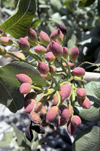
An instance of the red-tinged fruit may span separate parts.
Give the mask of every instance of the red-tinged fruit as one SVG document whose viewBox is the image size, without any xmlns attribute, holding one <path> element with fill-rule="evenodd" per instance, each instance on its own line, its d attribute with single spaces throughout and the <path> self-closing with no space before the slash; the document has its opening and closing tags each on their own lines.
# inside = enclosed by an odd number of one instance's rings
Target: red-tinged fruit
<svg viewBox="0 0 100 151">
<path fill-rule="evenodd" d="M 75 133 L 76 127 L 77 126 L 75 126 L 71 123 L 69 123 L 67 127 L 68 132 L 71 136 Z"/>
<path fill-rule="evenodd" d="M 71 68 L 75 65 L 73 63 L 69 62 L 68 63 L 69 67 Z M 67 64 L 65 62 L 61 63 L 63 64 L 63 66 L 67 68 Z"/>
<path fill-rule="evenodd" d="M 29 93 L 25 96 L 24 101 L 30 100 L 31 99 L 35 99 L 37 95 L 37 93 L 35 92 L 31 92 Z"/>
<path fill-rule="evenodd" d="M 66 58 L 68 57 L 68 48 L 67 47 L 63 47 L 63 57 Z"/>
<path fill-rule="evenodd" d="M 7 34 L 2 32 L 4 31 L 1 29 L 0 30 L 0 36 L 2 34 L 3 37 L 7 37 Z"/>
<path fill-rule="evenodd" d="M 32 111 L 29 116 L 30 120 L 34 122 L 32 123 L 41 124 L 41 122 L 42 122 L 40 117 L 36 112 Z"/>
<path fill-rule="evenodd" d="M 43 45 L 47 46 L 50 42 L 50 36 L 49 38 L 48 34 L 41 30 L 40 33 L 40 41 L 41 41 Z"/>
<path fill-rule="evenodd" d="M 50 76 L 47 74 L 41 74 L 41 76 L 47 80 L 50 80 Z"/>
<path fill-rule="evenodd" d="M 70 84 L 63 84 L 65 85 L 61 86 L 60 91 L 60 95 L 62 100 L 64 100 L 70 96 L 71 92 L 71 88 Z"/>
<path fill-rule="evenodd" d="M 6 49 L 4 47 L 0 46 L 0 55 L 5 55 L 6 53 Z"/>
<path fill-rule="evenodd" d="M 68 104 L 67 107 L 70 113 L 70 118 L 73 113 L 73 108 L 71 104 Z"/>
<path fill-rule="evenodd" d="M 13 52 L 11 53 L 18 57 L 19 58 L 13 57 L 15 60 L 20 60 L 18 58 L 25 60 L 26 59 L 24 54 L 20 52 Z"/>
<path fill-rule="evenodd" d="M 79 55 L 79 50 L 77 46 L 75 46 L 72 48 L 71 49 L 69 52 L 70 60 L 74 62 L 76 61 Z"/>
<path fill-rule="evenodd" d="M 0 36 L 1 44 L 2 44 L 6 46 L 9 46 L 13 44 L 13 42 L 11 38 L 6 37 L 2 36 L 1 38 Z"/>
<path fill-rule="evenodd" d="M 2 56 L 5 58 L 12 57 L 10 56 L 12 55 L 6 53 L 6 54 Z M 7 52 L 12 53 L 10 51 Z"/>
<path fill-rule="evenodd" d="M 48 53 L 49 52 L 51 51 L 49 45 L 50 47 L 50 43 L 49 43 L 46 49 Z"/>
<path fill-rule="evenodd" d="M 55 40 L 57 39 L 60 34 L 60 29 L 58 27 L 58 29 L 53 31 L 50 36 L 50 39 Z"/>
<path fill-rule="evenodd" d="M 22 83 L 19 90 L 20 90 L 20 93 L 24 94 L 28 94 L 30 92 L 31 88 L 31 84 L 29 83 Z"/>
<path fill-rule="evenodd" d="M 71 68 L 75 65 L 71 62 L 68 62 L 68 64 L 70 67 Z"/>
<path fill-rule="evenodd" d="M 56 74 L 54 73 L 58 70 L 57 69 L 54 65 L 49 65 L 49 72 L 52 74 Z"/>
<path fill-rule="evenodd" d="M 21 38 L 18 40 L 19 46 L 19 48 L 24 52 L 28 52 L 30 49 L 30 45 L 27 39 L 25 38 Z"/>
<path fill-rule="evenodd" d="M 67 31 L 67 29 L 64 25 L 60 24 L 58 25 L 60 26 L 58 26 L 62 33 L 65 35 Z"/>
<path fill-rule="evenodd" d="M 28 75 L 24 74 L 17 74 L 16 76 L 20 83 L 27 83 L 32 84 L 32 80 Z"/>
<path fill-rule="evenodd" d="M 60 30 L 60 35 L 58 36 L 58 40 L 60 44 L 63 44 L 64 35 Z"/>
<path fill-rule="evenodd" d="M 56 106 L 52 106 L 54 107 L 51 107 L 48 111 L 46 115 L 46 121 L 47 123 L 52 122 L 53 122 L 57 115 L 58 111 L 58 107 Z"/>
<path fill-rule="evenodd" d="M 46 114 L 47 112 L 47 110 L 45 106 L 42 106 L 41 113 L 42 114 Z"/>
<path fill-rule="evenodd" d="M 38 68 L 39 72 L 43 74 L 47 74 L 49 72 L 49 68 L 47 64 L 43 62 L 39 62 L 38 64 Z"/>
<path fill-rule="evenodd" d="M 86 109 L 89 109 L 91 107 L 91 103 L 89 99 L 87 98 L 83 99 L 85 100 L 80 100 L 80 106 L 81 106 Z"/>
<path fill-rule="evenodd" d="M 52 40 L 49 45 L 50 50 L 51 50 L 55 57 L 60 58 L 61 57 L 63 53 L 63 49 L 61 45 L 56 42 Z"/>
<path fill-rule="evenodd" d="M 57 120 L 57 126 L 62 126 L 66 124 L 68 122 L 60 116 L 59 116 Z"/>
<path fill-rule="evenodd" d="M 86 90 L 83 88 L 79 88 L 76 92 L 78 98 L 83 99 L 86 97 Z"/>
<path fill-rule="evenodd" d="M 81 77 L 83 77 L 85 74 L 85 70 L 81 67 L 77 67 L 75 68 L 74 68 L 72 72 L 74 76 Z"/>
<path fill-rule="evenodd" d="M 29 100 L 25 101 L 24 104 L 25 109 L 24 112 L 29 114 L 33 109 L 34 107 L 34 112 L 38 113 L 38 111 L 39 113 L 42 108 L 42 103 L 40 102 L 37 103 L 36 100 L 32 99 Z"/>
<path fill-rule="evenodd" d="M 31 28 L 30 28 L 28 32 L 28 38 L 30 41 L 37 42 L 37 35 L 36 31 Z"/>
<path fill-rule="evenodd" d="M 59 115 L 68 122 L 70 117 L 70 113 L 68 109 L 65 105 L 61 104 L 60 103 L 58 110 Z"/>
<path fill-rule="evenodd" d="M 72 125 L 77 126 L 79 126 L 81 124 L 81 120 L 79 116 L 75 115 L 74 114 L 71 118 L 71 121 Z"/>
<path fill-rule="evenodd" d="M 37 42 L 31 41 L 29 38 L 28 40 L 29 44 L 32 46 L 36 46 L 37 44 Z"/>
<path fill-rule="evenodd" d="M 35 47 L 34 50 L 36 53 L 41 55 L 47 52 L 45 47 L 40 45 L 39 45 Z"/>
<path fill-rule="evenodd" d="M 55 57 L 52 52 L 48 52 L 45 56 L 46 61 L 50 63 L 51 61 L 52 63 L 55 59 Z"/>
<path fill-rule="evenodd" d="M 55 106 L 58 104 L 58 97 L 55 93 L 52 105 Z"/>
</svg>

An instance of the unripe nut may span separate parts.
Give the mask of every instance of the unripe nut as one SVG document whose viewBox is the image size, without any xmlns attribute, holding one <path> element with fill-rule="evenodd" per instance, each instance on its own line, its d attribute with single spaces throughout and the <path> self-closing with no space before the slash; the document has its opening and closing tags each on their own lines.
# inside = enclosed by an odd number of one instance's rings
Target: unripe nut
<svg viewBox="0 0 100 151">
<path fill-rule="evenodd" d="M 39 62 L 38 64 L 38 68 L 39 72 L 43 74 L 47 74 L 49 72 L 49 68 L 47 64 L 43 62 Z"/>
<path fill-rule="evenodd" d="M 53 122 L 57 115 L 58 111 L 58 107 L 56 106 L 52 106 L 54 107 L 51 107 L 48 111 L 46 115 L 46 121 L 47 123 L 52 122 Z"/>
<path fill-rule="evenodd" d="M 79 50 L 77 46 L 75 46 L 72 48 L 71 49 L 69 52 L 70 60 L 74 62 L 76 61 L 79 55 Z"/>
<path fill-rule="evenodd" d="M 40 102 L 37 103 L 36 100 L 32 99 L 25 101 L 24 104 L 25 109 L 24 112 L 26 113 L 30 113 L 33 109 L 34 107 L 34 112 L 38 113 L 38 111 L 39 113 L 42 108 L 42 103 Z"/>
<path fill-rule="evenodd" d="M 75 126 L 71 123 L 69 123 L 67 127 L 68 132 L 71 136 L 75 133 L 76 127 L 77 126 Z"/>
<path fill-rule="evenodd" d="M 52 40 L 56 40 L 60 34 L 60 29 L 58 27 L 58 29 L 53 31 L 50 36 L 50 37 Z"/>
<path fill-rule="evenodd" d="M 63 84 L 65 85 L 61 86 L 60 91 L 60 95 L 62 100 L 63 100 L 69 97 L 71 93 L 71 88 L 70 84 Z"/>
<path fill-rule="evenodd" d="M 41 74 L 41 76 L 47 80 L 50 80 L 50 76 L 47 74 Z"/>
<path fill-rule="evenodd" d="M 37 35 L 36 31 L 31 28 L 30 28 L 28 32 L 28 37 L 30 41 L 36 42 L 37 40 Z"/>
<path fill-rule="evenodd" d="M 10 45 L 14 44 L 13 43 L 12 39 L 7 37 L 3 37 L 3 35 L 0 39 L 1 40 L 1 44 L 6 45 L 4 46 Z"/>
<path fill-rule="evenodd" d="M 49 38 L 48 34 L 41 30 L 40 35 L 40 41 L 41 41 L 43 45 L 47 46 L 50 42 L 50 38 Z"/>
<path fill-rule="evenodd" d="M 65 105 L 61 104 L 60 104 L 58 108 L 58 112 L 60 116 L 68 122 L 69 121 L 70 113 L 68 109 Z"/>
<path fill-rule="evenodd" d="M 55 57 L 60 58 L 61 57 L 63 53 L 63 49 L 61 45 L 56 42 L 52 40 L 49 45 L 50 50 L 51 50 Z"/>
<path fill-rule="evenodd" d="M 54 95 L 53 104 L 51 105 L 56 106 L 58 103 L 58 96 L 56 94 Z"/>
<path fill-rule="evenodd" d="M 91 107 L 91 103 L 89 99 L 88 98 L 84 98 L 86 99 L 80 100 L 77 102 L 81 105 L 80 106 L 86 109 L 89 109 Z"/>
<path fill-rule="evenodd" d="M 66 124 L 68 122 L 60 116 L 59 116 L 57 120 L 57 126 L 62 126 Z"/>
<path fill-rule="evenodd" d="M 20 87 L 20 93 L 25 94 L 29 93 L 31 89 L 31 84 L 27 83 L 22 83 Z"/>
<path fill-rule="evenodd" d="M 0 55 L 5 55 L 6 53 L 6 49 L 4 47 L 0 46 Z"/>
<path fill-rule="evenodd" d="M 40 117 L 36 112 L 32 111 L 29 116 L 29 117 L 31 120 L 32 121 L 37 124 L 41 124 L 41 118 Z"/>
<path fill-rule="evenodd" d="M 69 67 L 72 68 L 74 65 L 72 62 L 68 62 Z M 63 66 L 67 68 L 67 64 L 65 62 L 61 63 L 63 64 Z"/>
<path fill-rule="evenodd" d="M 81 120 L 79 116 L 75 115 L 74 114 L 71 118 L 71 123 L 75 126 L 79 126 L 81 124 Z"/>
<path fill-rule="evenodd" d="M 66 58 L 68 57 L 68 48 L 67 47 L 63 47 L 63 57 Z"/>
<path fill-rule="evenodd" d="M 84 88 L 80 88 L 75 92 L 77 93 L 77 97 L 81 99 L 85 98 L 86 94 L 86 90 Z"/>
<path fill-rule="evenodd" d="M 12 52 L 12 54 L 13 54 L 21 59 L 25 60 L 25 57 L 23 53 L 19 52 Z M 12 57 L 16 60 L 20 60 L 18 58 L 14 57 Z"/>
<path fill-rule="evenodd" d="M 72 72 L 74 76 L 81 77 L 83 77 L 85 74 L 85 70 L 81 67 L 77 67 L 75 68 L 74 68 Z"/>
<path fill-rule="evenodd" d="M 17 74 L 16 76 L 20 83 L 28 83 L 32 84 L 32 80 L 28 75 L 24 74 Z"/>
<path fill-rule="evenodd" d="M 54 73 L 58 70 L 57 69 L 54 65 L 49 65 L 49 72 L 52 74 L 56 74 Z"/>
<path fill-rule="evenodd" d="M 55 59 L 55 57 L 52 52 L 48 52 L 45 56 L 46 61 L 50 63 L 51 61 L 52 63 Z"/>
<path fill-rule="evenodd" d="M 30 45 L 27 39 L 25 38 L 20 38 L 18 42 L 19 44 L 19 48 L 24 52 L 28 52 L 30 48 Z"/>
<path fill-rule="evenodd" d="M 46 48 L 40 45 L 39 45 L 35 47 L 34 50 L 37 54 L 42 54 L 46 53 Z"/>
<path fill-rule="evenodd" d="M 46 108 L 47 107 L 43 106 L 42 105 L 41 114 L 46 114 L 47 112 Z"/>
<path fill-rule="evenodd" d="M 70 118 L 73 113 L 73 108 L 71 104 L 68 104 L 67 107 L 70 113 Z"/>
</svg>

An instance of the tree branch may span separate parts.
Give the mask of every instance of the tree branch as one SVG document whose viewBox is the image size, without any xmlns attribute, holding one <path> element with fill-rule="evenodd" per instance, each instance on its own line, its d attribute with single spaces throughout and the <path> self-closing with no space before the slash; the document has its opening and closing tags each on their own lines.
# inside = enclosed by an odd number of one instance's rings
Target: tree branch
<svg viewBox="0 0 100 151">
<path fill-rule="evenodd" d="M 85 74 L 83 78 L 84 80 L 89 81 L 96 81 L 100 82 L 100 73 L 89 72 L 85 72 Z"/>
</svg>

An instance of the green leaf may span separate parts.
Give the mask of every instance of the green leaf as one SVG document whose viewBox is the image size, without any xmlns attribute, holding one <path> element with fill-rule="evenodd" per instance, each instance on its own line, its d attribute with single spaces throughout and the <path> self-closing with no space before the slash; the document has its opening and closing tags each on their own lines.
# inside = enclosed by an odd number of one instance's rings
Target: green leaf
<svg viewBox="0 0 100 151">
<path fill-rule="evenodd" d="M 87 150 L 94 151 L 100 151 L 100 127 L 94 126 L 92 127 L 86 128 L 86 129 L 79 133 L 74 142 L 72 146 L 72 151 L 89 151 Z"/>
<path fill-rule="evenodd" d="M 90 108 L 88 109 L 83 109 L 79 110 L 79 113 L 78 113 L 80 117 L 87 121 L 96 121 L 100 120 L 100 82 L 89 82 L 89 83 L 85 85 L 85 88 L 87 93 L 87 97 L 88 97 L 91 102 L 92 100 L 91 104 L 92 104 Z M 94 105 L 93 103 L 94 101 Z"/>
<path fill-rule="evenodd" d="M 39 139 L 41 140 L 34 141 L 33 148 L 34 150 L 38 149 L 36 148 L 43 143 L 45 139 L 45 137 L 43 138 Z"/>
<path fill-rule="evenodd" d="M 7 32 L 12 36 L 17 39 L 21 37 L 27 36 L 26 35 L 29 29 L 33 18 L 35 13 L 36 7 L 36 3 L 35 1 L 37 0 L 19 0 L 19 3 L 17 8 L 17 12 L 3 23 L 3 24 L 0 25 L 0 28 L 3 29 L 4 32 Z"/>
<path fill-rule="evenodd" d="M 89 109 L 85 109 L 79 110 L 79 113 L 78 113 L 81 118 L 87 121 L 91 122 L 92 121 L 96 121 L 100 120 L 100 105 L 99 105 L 95 103 L 92 105 L 91 106 Z"/>
<path fill-rule="evenodd" d="M 78 7 L 84 7 L 89 6 L 95 2 L 95 0 L 81 0 L 79 3 Z"/>
<path fill-rule="evenodd" d="M 51 20 L 56 23 L 59 24 L 63 24 L 60 14 L 57 12 L 58 13 L 54 13 L 51 17 Z"/>
<path fill-rule="evenodd" d="M 39 72 L 31 65 L 24 62 L 14 61 L 16 62 L 11 63 L 6 65 L 1 68 L 0 69 L 0 103 L 1 103 L 7 106 L 10 110 L 10 111 L 15 112 L 23 107 L 24 102 L 24 98 L 22 94 L 19 92 L 19 88 L 18 88 L 20 85 L 20 83 L 15 76 L 17 74 L 22 73 L 26 74 L 31 77 L 32 81 L 36 84 L 42 86 L 42 85 L 46 85 L 47 84 L 45 79 L 41 77 Z"/>
<path fill-rule="evenodd" d="M 32 150 L 29 148 L 32 147 L 28 144 L 24 134 L 17 128 L 15 124 L 12 123 L 12 127 L 14 128 L 14 132 L 15 132 L 17 138 L 17 142 L 20 147 L 21 150 L 23 151 L 27 150 L 28 151 Z"/>
<path fill-rule="evenodd" d="M 25 142 L 25 138 L 22 132 L 19 130 L 18 129 L 15 124 L 12 123 L 12 125 L 14 129 L 15 133 L 17 137 L 17 141 L 19 146 L 21 145 L 24 140 Z"/>
<path fill-rule="evenodd" d="M 75 44 L 71 39 L 69 40 L 68 41 L 68 48 L 69 50 L 76 45 Z"/>
<path fill-rule="evenodd" d="M 15 6 L 17 3 L 17 1 L 15 0 L 16 1 L 10 0 L 4 0 L 0 3 L 2 3 L 2 5 L 4 5 L 8 7 L 12 7 L 15 8 Z"/>
<path fill-rule="evenodd" d="M 85 87 L 87 94 L 88 95 L 96 97 L 98 99 L 100 99 L 100 82 L 92 81 L 93 82 L 89 82 L 89 83 L 85 85 Z"/>
<path fill-rule="evenodd" d="M 11 142 L 13 138 L 13 132 L 5 132 L 3 137 L 1 141 L 0 142 L 0 147 L 4 148 L 8 148 L 9 147 Z"/>
<path fill-rule="evenodd" d="M 30 28 L 34 28 L 33 29 L 37 27 L 41 24 L 42 20 L 38 18 L 35 18 L 32 23 L 32 27 Z"/>
<path fill-rule="evenodd" d="M 59 12 L 62 7 L 61 1 L 53 0 L 51 1 L 50 1 L 52 9 L 54 10 L 52 11 Z"/>
<path fill-rule="evenodd" d="M 74 0 L 66 0 L 64 3 L 64 4 L 69 11 L 74 12 L 76 9 L 76 3 L 79 1 L 77 0 L 78 1 Z"/>
</svg>

